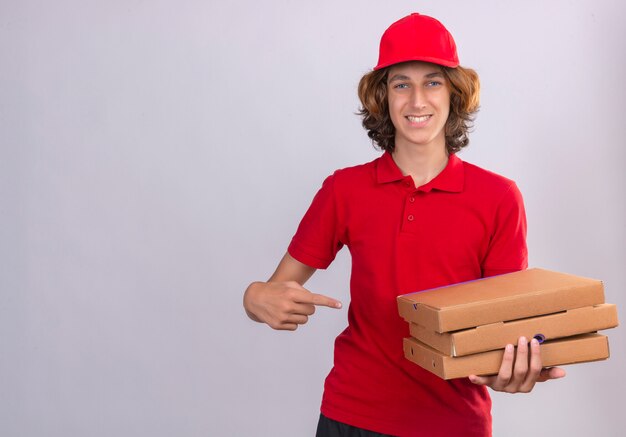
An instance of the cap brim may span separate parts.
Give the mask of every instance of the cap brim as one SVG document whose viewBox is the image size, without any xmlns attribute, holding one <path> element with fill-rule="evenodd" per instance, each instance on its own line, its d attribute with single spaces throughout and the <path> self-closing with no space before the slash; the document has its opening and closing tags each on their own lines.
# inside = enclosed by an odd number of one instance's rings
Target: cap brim
<svg viewBox="0 0 626 437">
<path fill-rule="evenodd" d="M 446 67 L 455 68 L 459 66 L 459 60 L 450 60 L 428 57 L 413 57 L 408 59 L 404 58 L 400 60 L 389 61 L 385 63 L 378 64 L 373 70 L 377 70 L 394 65 L 406 62 L 417 61 L 426 62 Z"/>
</svg>

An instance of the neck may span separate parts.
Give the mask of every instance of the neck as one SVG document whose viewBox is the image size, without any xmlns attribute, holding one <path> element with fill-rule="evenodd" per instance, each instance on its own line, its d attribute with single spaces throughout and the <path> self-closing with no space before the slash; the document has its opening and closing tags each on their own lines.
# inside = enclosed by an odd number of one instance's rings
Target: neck
<svg viewBox="0 0 626 437">
<path fill-rule="evenodd" d="M 416 187 L 422 186 L 436 177 L 446 166 L 448 161 L 448 157 L 445 145 L 442 147 L 396 147 L 392 155 L 395 162 L 405 176 L 411 176 Z"/>
</svg>

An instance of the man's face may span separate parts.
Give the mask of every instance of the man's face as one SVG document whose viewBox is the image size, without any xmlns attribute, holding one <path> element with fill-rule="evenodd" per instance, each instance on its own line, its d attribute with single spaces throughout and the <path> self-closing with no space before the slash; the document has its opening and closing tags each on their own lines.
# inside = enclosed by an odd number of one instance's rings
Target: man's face
<svg viewBox="0 0 626 437">
<path fill-rule="evenodd" d="M 396 148 L 420 146 L 445 147 L 445 132 L 444 128 L 449 114 L 450 102 L 450 95 L 449 86 L 439 66 L 428 63 L 416 61 L 393 65 L 388 72 L 387 89 L 390 117 L 396 130 L 395 139 Z"/>
</svg>

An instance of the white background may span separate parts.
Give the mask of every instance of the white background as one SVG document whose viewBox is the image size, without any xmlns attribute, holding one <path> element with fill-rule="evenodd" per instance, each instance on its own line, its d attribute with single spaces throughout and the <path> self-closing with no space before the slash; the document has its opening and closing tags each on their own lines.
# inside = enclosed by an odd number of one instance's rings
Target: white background
<svg viewBox="0 0 626 437">
<path fill-rule="evenodd" d="M 356 86 L 360 77 L 376 63 L 379 35 L 395 20 L 416 10 L 443 20 L 457 40 L 462 64 L 477 69 L 483 83 L 482 104 L 470 145 L 461 158 L 515 179 L 524 194 L 528 213 L 530 265 L 603 279 L 607 301 L 626 309 L 626 203 L 625 148 L 626 6 L 616 1 L 352 1 L 71 1 L 0 0 L 0 436 L 313 436 L 324 378 L 332 363 L 332 341 L 346 324 L 349 258 L 345 249 L 327 272 L 318 272 L 308 285 L 311 290 L 343 299 L 343 310 L 321 309 L 309 324 L 294 333 L 277 332 L 246 319 L 240 302 L 247 283 L 268 277 L 285 250 L 299 220 L 325 176 L 338 168 L 369 161 L 377 155 L 359 124 Z M 612 356 L 607 362 L 569 366 L 567 378 L 538 386 L 531 395 L 494 395 L 494 436 L 619 436 L 626 428 L 623 406 L 626 356 L 623 327 L 608 332 Z"/>
</svg>

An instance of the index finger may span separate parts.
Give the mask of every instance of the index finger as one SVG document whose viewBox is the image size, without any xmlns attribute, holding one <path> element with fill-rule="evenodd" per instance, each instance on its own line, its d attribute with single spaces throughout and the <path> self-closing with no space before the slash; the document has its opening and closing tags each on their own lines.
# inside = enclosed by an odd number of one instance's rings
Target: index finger
<svg viewBox="0 0 626 437">
<path fill-rule="evenodd" d="M 312 304 L 318 306 L 325 306 L 331 308 L 335 308 L 337 309 L 342 307 L 342 303 L 335 299 L 320 294 L 312 293 L 308 293 L 307 295 L 303 295 L 298 301 L 300 303 Z"/>
</svg>

